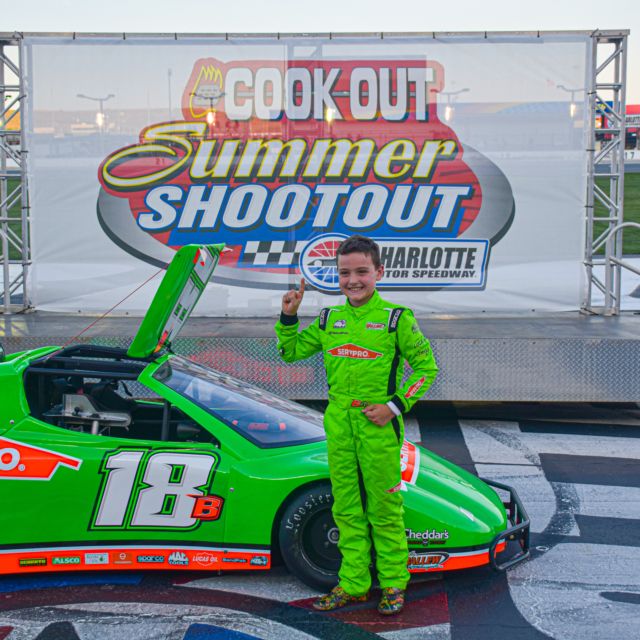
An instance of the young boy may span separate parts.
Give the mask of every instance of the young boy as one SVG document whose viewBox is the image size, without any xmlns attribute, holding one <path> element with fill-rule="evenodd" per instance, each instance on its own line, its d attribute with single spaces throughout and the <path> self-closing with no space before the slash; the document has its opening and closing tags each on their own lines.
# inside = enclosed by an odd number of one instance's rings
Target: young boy
<svg viewBox="0 0 640 640">
<path fill-rule="evenodd" d="M 288 362 L 304 359 L 322 350 L 329 387 L 329 400 L 324 419 L 326 433 L 330 476 L 334 501 L 332 512 L 340 533 L 338 545 L 342 555 L 338 586 L 315 602 L 314 608 L 325 611 L 335 609 L 354 601 L 367 601 L 370 585 L 371 541 L 375 547 L 377 576 L 383 593 L 377 610 L 385 615 L 401 612 L 404 602 L 404 593 L 409 577 L 407 568 L 408 554 L 401 493 L 400 451 L 404 433 L 402 417 L 430 386 L 438 370 L 428 341 L 422 334 L 411 310 L 381 299 L 375 287 L 384 274 L 378 245 L 369 238 L 355 235 L 342 242 L 337 251 L 339 288 L 347 298 L 346 304 L 323 309 L 317 319 L 306 329 L 299 333 L 297 312 L 303 298 L 305 283 L 302 279 L 299 291 L 291 290 L 283 296 L 281 317 L 275 327 L 281 357 Z M 402 385 L 405 358 L 414 370 L 412 376 Z"/>
</svg>

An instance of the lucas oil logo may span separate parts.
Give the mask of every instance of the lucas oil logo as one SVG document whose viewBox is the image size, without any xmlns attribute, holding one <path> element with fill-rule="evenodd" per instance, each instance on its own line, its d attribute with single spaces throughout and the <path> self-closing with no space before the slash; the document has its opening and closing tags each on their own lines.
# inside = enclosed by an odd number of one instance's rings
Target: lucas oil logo
<svg viewBox="0 0 640 640">
<path fill-rule="evenodd" d="M 68 456 L 46 449 L 29 445 L 5 438 L 0 437 L 0 479 L 41 480 L 50 480 L 61 465 L 75 470 L 79 469 L 82 463 L 80 459 Z"/>
<path fill-rule="evenodd" d="M 476 151 L 466 146 L 448 124 L 439 120 L 446 69 L 437 61 L 421 57 L 386 60 L 377 58 L 281 61 L 253 59 L 223 61 L 213 57 L 195 60 L 190 76 L 183 76 L 182 119 L 148 124 L 129 145 L 110 152 L 99 167 L 98 219 L 105 233 L 124 250 L 155 265 L 167 265 L 175 249 L 189 243 L 205 244 L 224 242 L 231 251 L 222 256 L 215 277 L 237 286 L 288 289 L 292 273 L 304 275 L 317 288 L 330 293 L 338 291 L 335 269 L 335 239 L 364 232 L 380 243 L 385 275 L 379 286 L 384 289 L 481 288 L 485 285 L 490 246 L 504 236 L 515 210 L 510 186 L 500 168 Z"/>
</svg>

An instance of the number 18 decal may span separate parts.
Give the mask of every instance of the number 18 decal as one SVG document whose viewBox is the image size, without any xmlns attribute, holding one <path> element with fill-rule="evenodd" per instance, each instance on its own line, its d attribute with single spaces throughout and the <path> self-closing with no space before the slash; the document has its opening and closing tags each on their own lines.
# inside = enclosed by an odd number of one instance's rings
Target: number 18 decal
<svg viewBox="0 0 640 640">
<path fill-rule="evenodd" d="M 156 452 L 141 450 L 126 449 L 107 454 L 101 467 L 104 477 L 92 519 L 91 528 L 129 529 L 134 528 L 195 528 L 204 520 L 214 520 L 219 517 L 223 500 L 217 496 L 207 495 L 219 457 L 214 453 L 193 453 L 164 451 Z"/>
</svg>

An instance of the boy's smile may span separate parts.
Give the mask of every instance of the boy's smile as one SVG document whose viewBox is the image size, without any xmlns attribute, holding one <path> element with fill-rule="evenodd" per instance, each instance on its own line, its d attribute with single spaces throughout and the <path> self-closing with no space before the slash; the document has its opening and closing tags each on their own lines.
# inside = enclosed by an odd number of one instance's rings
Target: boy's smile
<svg viewBox="0 0 640 640">
<path fill-rule="evenodd" d="M 377 282 L 382 278 L 384 271 L 383 266 L 376 268 L 369 254 L 355 252 L 338 256 L 338 270 L 340 290 L 348 299 L 352 306 L 357 307 L 364 305 L 370 300 L 375 291 Z"/>
</svg>

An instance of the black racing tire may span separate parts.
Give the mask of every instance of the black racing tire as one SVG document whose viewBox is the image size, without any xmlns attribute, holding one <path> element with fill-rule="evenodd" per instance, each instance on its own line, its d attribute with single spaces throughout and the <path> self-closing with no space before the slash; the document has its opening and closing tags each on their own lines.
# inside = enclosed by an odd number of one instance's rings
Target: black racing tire
<svg viewBox="0 0 640 640">
<path fill-rule="evenodd" d="M 322 591 L 329 590 L 338 583 L 338 572 L 341 561 L 341 555 L 337 547 L 338 533 L 331 511 L 333 499 L 329 482 L 311 486 L 294 497 L 284 510 L 279 529 L 279 542 L 281 555 L 289 571 L 308 586 Z"/>
</svg>

